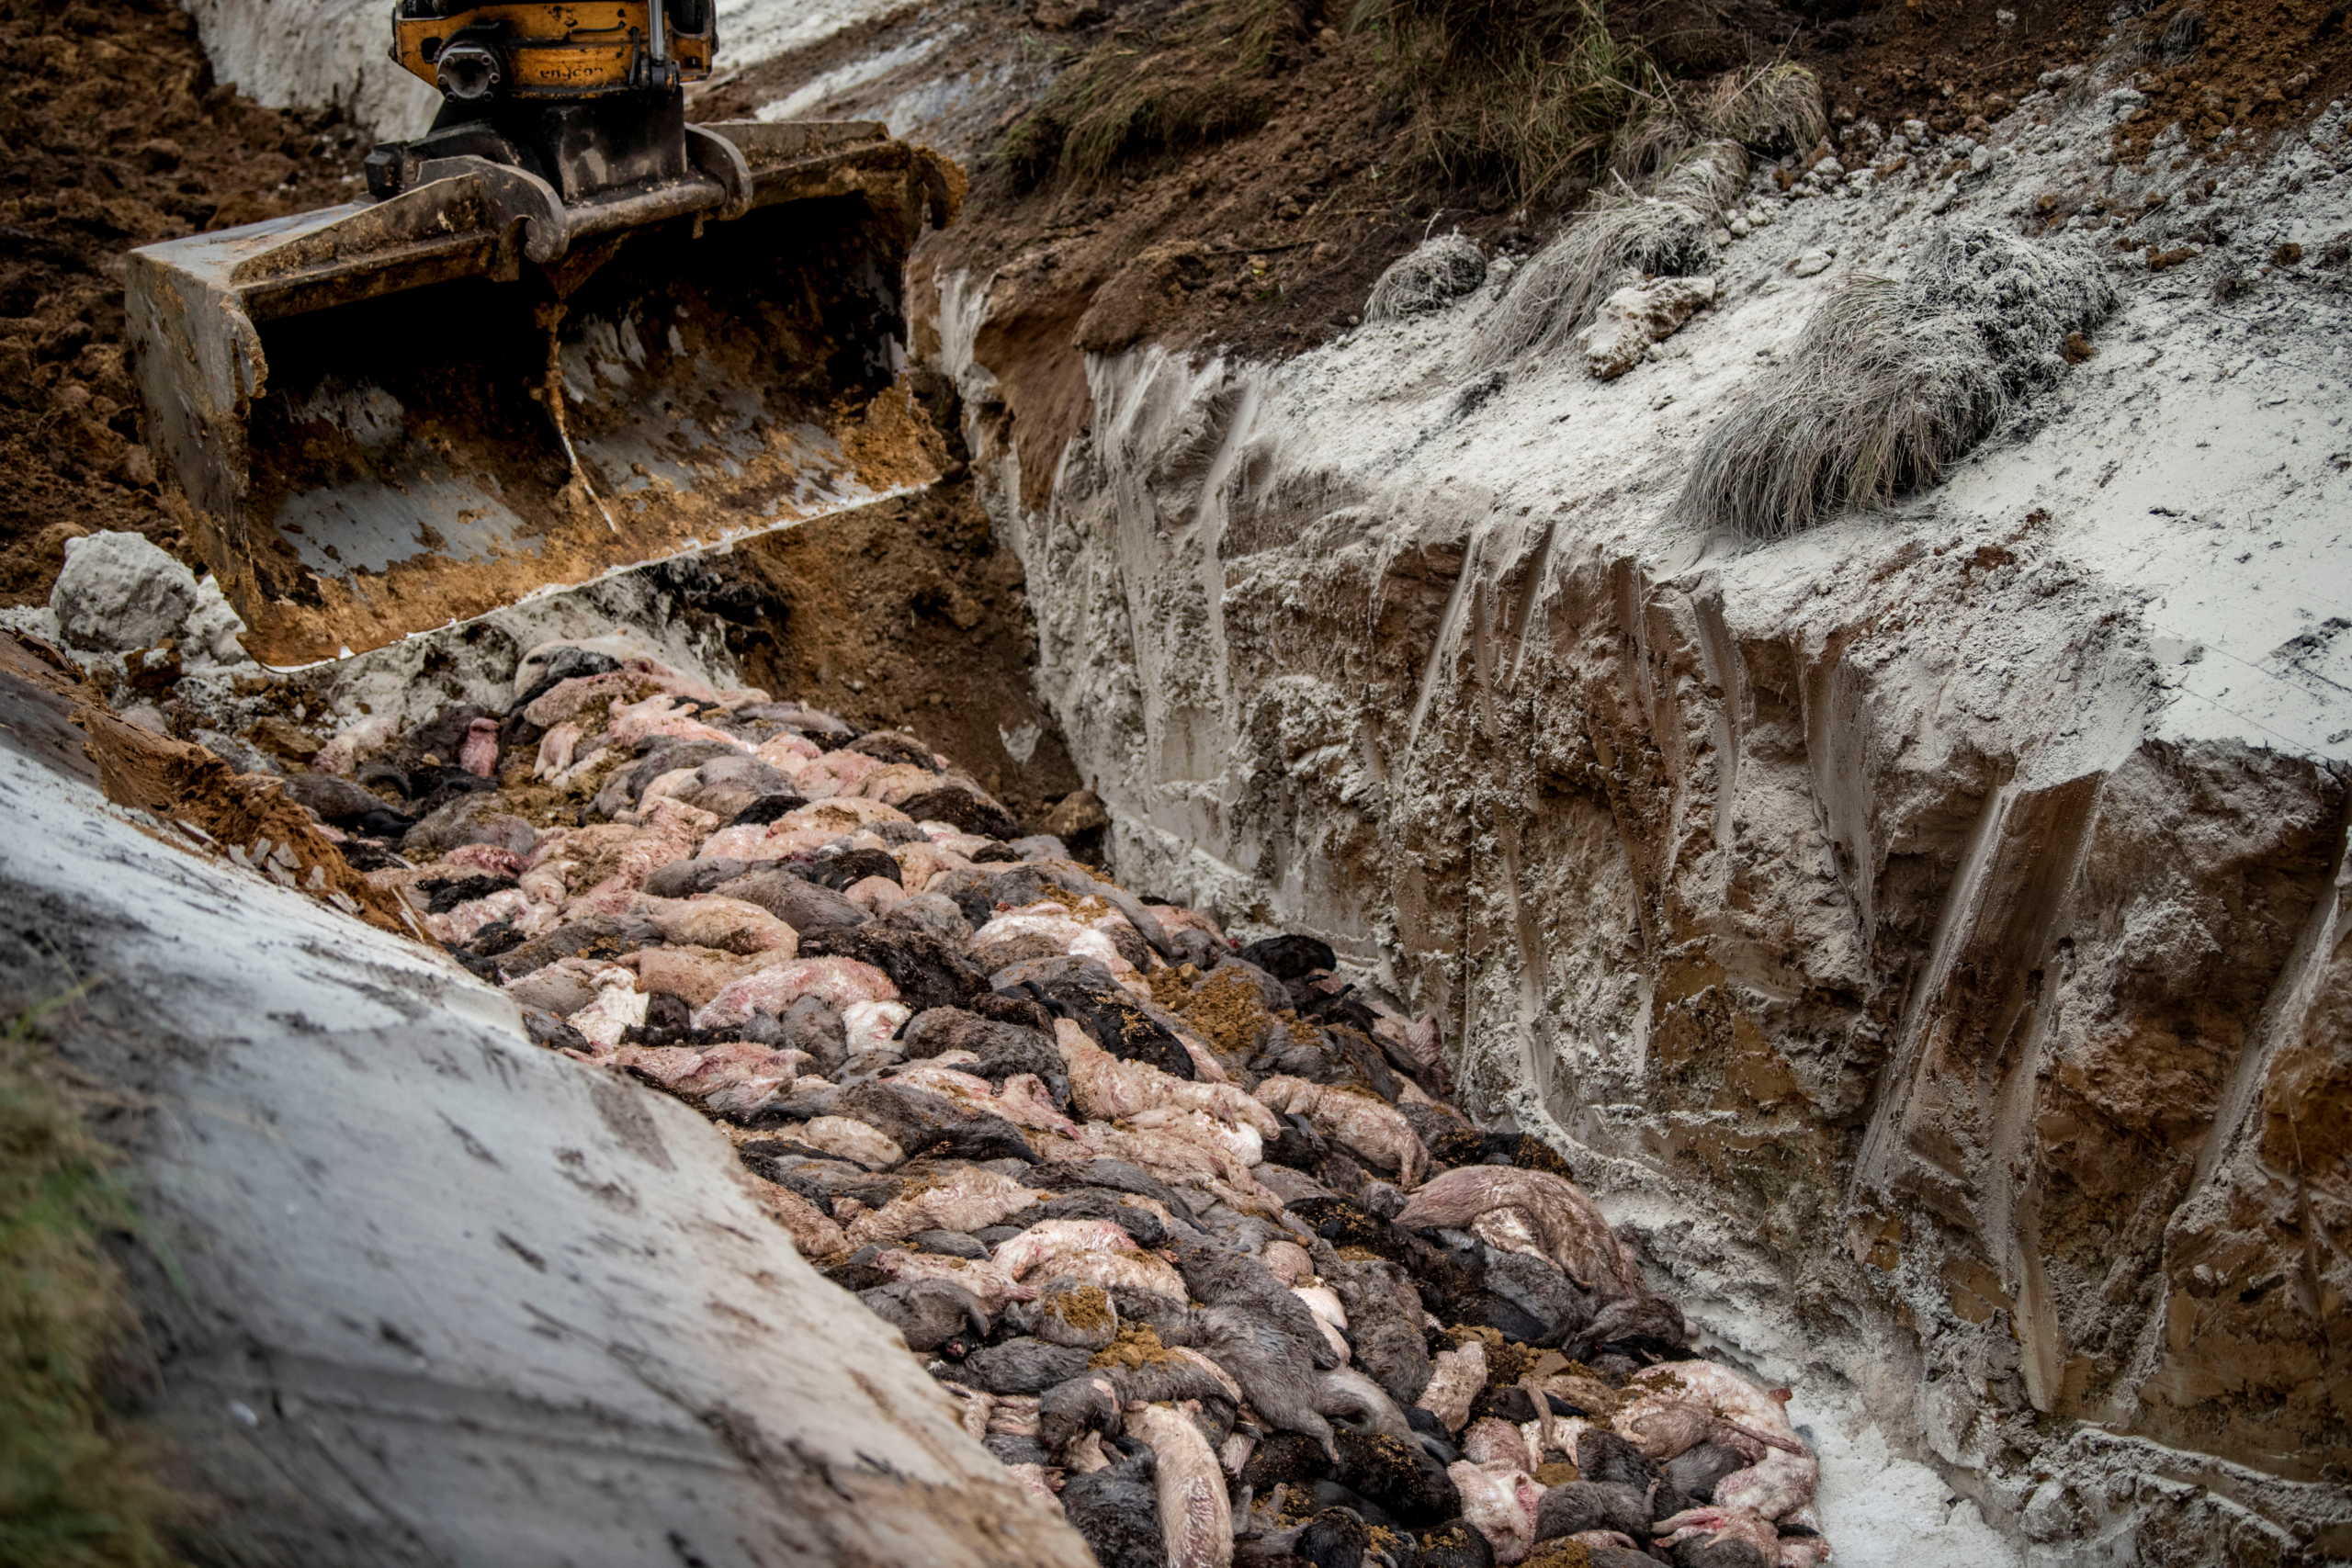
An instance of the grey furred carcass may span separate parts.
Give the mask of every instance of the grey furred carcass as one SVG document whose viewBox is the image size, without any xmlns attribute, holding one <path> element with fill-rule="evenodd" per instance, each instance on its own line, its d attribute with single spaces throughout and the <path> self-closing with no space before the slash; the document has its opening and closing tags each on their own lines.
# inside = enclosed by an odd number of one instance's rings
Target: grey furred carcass
<svg viewBox="0 0 2352 1568">
<path fill-rule="evenodd" d="M 974 830 L 1012 826 L 906 735 L 856 736 L 806 711 L 670 675 L 587 666 L 533 696 L 550 724 L 502 729 L 502 755 L 416 842 L 426 863 L 382 874 L 443 931 L 486 933 L 450 945 L 471 969 L 506 988 L 548 1048 L 657 1087 L 730 1125 L 746 1180 L 808 1258 L 890 1325 L 957 1399 L 967 1430 L 1032 1489 L 1055 1496 L 1106 1568 L 1223 1568 L 1230 1562 L 1490 1568 L 1555 1531 L 1603 1562 L 1669 1505 L 1678 1557 L 1727 1560 L 1768 1543 L 1812 1556 L 1813 1463 L 1771 1396 L 1724 1367 L 1687 1360 L 1680 1314 L 1648 1286 L 1632 1246 L 1532 1134 L 1486 1131 L 1435 1096 L 1446 1081 L 1435 1022 L 1395 1012 L 1316 936 L 1283 933 L 1238 951 L 1207 913 L 1144 901 L 1068 863 L 1055 841 Z M 321 816 L 362 809 L 349 791 L 318 788 Z M 1582 1478 L 1549 1487 L 1533 1473 L 1570 1458 Z M 508 782 L 528 772 L 537 795 L 526 821 Z M 481 714 L 456 710 L 433 733 L 469 734 Z M 915 819 L 892 802 L 934 806 L 955 819 Z"/>
</svg>

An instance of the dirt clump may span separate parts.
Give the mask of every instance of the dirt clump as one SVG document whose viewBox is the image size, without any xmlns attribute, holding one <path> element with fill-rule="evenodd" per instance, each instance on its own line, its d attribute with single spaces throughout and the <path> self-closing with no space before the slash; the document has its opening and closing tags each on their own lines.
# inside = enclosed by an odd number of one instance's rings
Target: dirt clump
<svg viewBox="0 0 2352 1568">
<path fill-rule="evenodd" d="M 1589 1568 L 1590 1562 L 1589 1548 L 1584 1543 L 1565 1538 L 1542 1541 L 1523 1561 L 1524 1568 Z M 1563 1467 L 1544 1467 L 1550 1470 Z M 1538 1481 L 1544 1479 L 1539 1472 Z"/>
<path fill-rule="evenodd" d="M 1162 1343 L 1156 1330 L 1145 1324 L 1131 1323 L 1122 1325 L 1112 1344 L 1092 1356 L 1091 1365 L 1097 1368 L 1136 1369 L 1175 1362 L 1182 1359 Z"/>
<path fill-rule="evenodd" d="M 1060 1299 L 1059 1314 L 1070 1325 L 1083 1329 L 1095 1329 L 1112 1326 L 1116 1321 L 1110 1296 L 1102 1287 L 1095 1285 L 1081 1285 L 1062 1292 Z"/>
<path fill-rule="evenodd" d="M 188 16 L 166 0 L 68 6 L 54 0 L 0 0 L 0 46 L 17 66 L 12 89 L 0 102 L 0 605 L 43 601 L 71 536 L 107 529 L 139 532 L 187 558 L 188 546 L 162 505 L 154 455 L 142 444 L 140 402 L 125 343 L 119 254 L 138 245 L 347 200 L 359 155 L 356 137 L 331 116 L 295 116 L 261 108 L 214 80 Z"/>
<path fill-rule="evenodd" d="M 1907 118 L 1924 120 L 1939 136 L 1965 130 L 1971 118 L 1996 119 L 2035 89 L 2041 74 L 2079 64 L 2095 54 L 2108 32 L 2109 6 L 2099 0 L 1972 0 L 1965 4 L 1928 6 L 1896 4 L 1837 8 L 1854 13 L 1804 30 L 1793 39 L 1795 55 L 1820 73 L 1834 118 L 1873 118 L 1890 131 Z"/>
<path fill-rule="evenodd" d="M 1257 987 L 1238 974 L 1213 974 L 1203 979 L 1188 965 L 1179 969 L 1154 971 L 1149 977 L 1156 1003 L 1176 1013 L 1201 1032 L 1220 1053 L 1246 1057 L 1252 1051 L 1270 1019 Z"/>
<path fill-rule="evenodd" d="M 54 650 L 31 639 L 0 635 L 0 679 L 13 689 L 14 700 L 62 715 L 82 736 L 78 749 L 93 780 L 116 805 L 142 809 L 171 828 L 166 840 L 184 851 L 224 858 L 382 929 L 411 937 L 424 934 L 396 897 L 369 884 L 350 863 L 312 816 L 266 776 L 242 773 L 204 747 L 170 739 L 122 718 L 107 707 L 96 688 Z"/>
<path fill-rule="evenodd" d="M 2241 151 L 2266 146 L 2279 131 L 2300 124 L 2352 88 L 2352 28 L 2347 28 L 2346 7 L 2335 0 L 2237 0 L 2223 6 L 2195 0 L 2166 0 L 2130 25 L 2130 45 L 2146 63 L 2133 83 L 2148 100 L 2134 109 L 2117 133 L 2119 150 L 2130 158 L 2146 157 L 2164 130 L 2177 124 L 2192 149 L 2216 151 L 2224 134 L 2234 130 Z"/>
</svg>

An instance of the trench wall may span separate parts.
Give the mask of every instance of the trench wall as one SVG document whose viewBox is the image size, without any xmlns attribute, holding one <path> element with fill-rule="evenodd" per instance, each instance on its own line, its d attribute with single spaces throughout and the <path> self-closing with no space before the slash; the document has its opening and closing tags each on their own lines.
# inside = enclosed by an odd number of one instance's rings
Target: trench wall
<svg viewBox="0 0 2352 1568">
<path fill-rule="evenodd" d="M 1092 419 L 1058 458 L 1047 505 L 1022 505 L 1023 454 L 980 329 L 961 368 L 1002 528 L 1023 557 L 1039 620 L 1041 690 L 1112 814 L 1115 865 L 1131 886 L 1216 908 L 1244 925 L 1316 931 L 1411 1004 L 1436 1012 L 1476 1100 L 1553 1131 L 1706 1331 L 1768 1376 L 1846 1389 L 1896 1444 L 1934 1462 L 2037 1562 L 2287 1562 L 2352 1550 L 2342 1337 L 2352 1178 L 2343 1130 L 2352 1084 L 2344 768 L 2325 757 L 2165 730 L 2171 696 L 2131 593 L 2009 517 L 1857 525 L 1791 551 L 1731 560 L 1614 525 L 1659 494 L 1657 479 L 1533 506 L 1477 464 L 1380 472 L 1298 409 L 1349 397 L 1327 367 L 1287 371 L 1146 353 L 1088 362 Z M 944 335 L 987 318 L 975 288 L 950 280 Z"/>
</svg>

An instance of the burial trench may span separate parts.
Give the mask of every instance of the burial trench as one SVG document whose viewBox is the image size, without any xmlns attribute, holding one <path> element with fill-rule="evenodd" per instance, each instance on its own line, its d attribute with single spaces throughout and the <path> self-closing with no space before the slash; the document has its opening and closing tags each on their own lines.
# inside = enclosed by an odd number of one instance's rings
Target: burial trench
<svg viewBox="0 0 2352 1568">
<path fill-rule="evenodd" d="M 1483 524 L 1478 496 L 1380 531 L 1409 536 L 1351 556 L 1345 539 L 1307 538 L 1293 561 L 1268 543 L 1319 515 L 1268 453 L 1298 400 L 1257 367 L 1181 366 L 1146 351 L 1089 366 L 1095 406 L 1149 416 L 1089 434 L 1076 483 L 1042 513 L 1009 508 L 1018 472 L 989 483 L 1044 614 L 1043 690 L 1103 793 L 1116 863 L 1139 886 L 1268 917 L 1330 942 L 1359 974 L 1443 1013 L 1477 1100 L 1546 1130 L 1719 1352 L 1796 1387 L 1871 1498 L 1954 1560 L 2065 1560 L 2105 1536 L 2168 1540 L 2196 1553 L 2298 1562 L 2343 1526 L 2328 1457 L 2340 1451 L 2307 1333 L 2269 1282 L 2295 1200 L 2281 1130 L 2328 1103 L 2329 1018 L 2340 1018 L 2340 777 L 2329 773 L 2326 738 L 2207 734 L 2144 711 L 2084 739 L 2065 728 L 2091 711 L 2102 726 L 2152 681 L 2132 612 L 2118 608 L 2098 531 L 2117 524 L 2086 484 L 2036 499 L 2056 538 L 2017 537 L 2018 468 L 2064 474 L 2068 453 L 2104 443 L 2138 454 L 2169 486 L 2167 516 L 2231 500 L 2153 448 L 2191 449 L 2176 398 L 2150 394 L 2118 355 L 2094 362 L 2053 432 L 2018 461 L 1962 476 L 1952 499 L 1890 528 L 1696 577 L 1649 547 L 1589 549 L 1546 524 Z M 1229 516 L 1196 489 L 1129 492 L 1173 518 L 1174 576 L 1236 568 L 1233 613 L 1214 638 L 1196 637 L 1192 584 L 1137 569 L 1139 518 L 1112 503 L 1185 420 L 1217 431 L 1243 487 Z M 2046 660 L 2005 638 L 1985 657 L 1931 616 L 1925 657 L 1892 658 L 1879 633 L 1934 607 L 2008 621 L 2051 638 Z M 1747 272 L 1778 280 L 1782 263 L 1862 231 L 1831 203 L 1783 207 Z M 2144 284 L 2129 331 L 2204 364 L 2196 318 L 2165 291 L 2202 294 L 2187 271 Z M 2326 382 L 2307 363 L 2259 367 L 2213 397 L 2234 429 Z M 1963 206 L 2003 200 L 2025 175 L 2064 171 L 2022 119 L 1995 145 L 2018 153 Z M 2231 244 L 2251 257 L 2300 220 L 2293 190 L 2256 183 L 2226 198 L 2267 208 Z M 2263 692 L 2298 684 L 2297 660 L 2198 623 Z M 2221 693 L 2218 655 L 2152 679 L 2181 683 L 2180 712 Z M 1701 316 L 1687 341 L 1711 346 L 1750 334 L 1754 304 Z M 1815 603 L 1806 574 L 1867 582 L 1866 603 Z M 1742 821 L 1789 826 L 1786 856 L 1755 856 Z M 1366 344 L 1362 367 L 1400 384 L 1411 359 Z M 1342 374 L 1329 406 L 1366 425 L 1362 383 Z M 1614 410 L 1597 448 L 1657 466 L 1657 451 L 1617 439 Z M 2098 112 L 2091 86 L 2052 88 L 2053 104 L 2084 118 Z M 1425 781 L 1391 798 L 1359 775 L 1381 768 Z M 2202 1343 L 2169 1343 L 2169 1314 L 2213 1324 Z M 1684 370 L 1653 364 L 1621 396 L 1669 378 L 1690 410 Z M 1944 530 L 1962 547 L 1923 558 L 1905 531 Z M 1832 1529 L 1849 1561 L 1901 1550 Z M 1344 500 L 1363 453 L 1316 479 Z M 2146 1214 L 2128 1212 L 2117 1180 L 2162 1195 Z M 1937 1471 L 1888 1467 L 1876 1433 Z M 1235 787 L 1196 766 L 1221 743 Z M 1360 760 L 1340 743 L 1351 728 L 1382 739 Z M 1858 1174 L 1842 1145 L 1859 1133 L 1873 1152 Z M 1144 691 L 1130 678 L 1145 664 L 1175 680 Z M 2209 1379 L 2247 1380 L 2242 1394 L 2200 1393 Z"/>
<path fill-rule="evenodd" d="M 1811 1505 L 1816 1465 L 1773 1390 L 1693 1353 L 1687 1326 L 1553 1151 L 1532 1135 L 1483 1130 L 1449 1103 L 1448 1048 L 1435 1018 L 1408 1018 L 1342 976 L 1328 945 L 1296 935 L 1238 943 L 1199 910 L 1147 903 L 1019 823 L 921 740 L 636 660 L 560 645 L 533 652 L 505 712 L 445 714 L 346 760 L 360 777 L 401 766 L 425 813 L 386 845 L 383 795 L 321 773 L 287 785 L 410 903 L 425 931 L 514 1001 L 540 1046 L 657 1087 L 713 1118 L 801 1253 L 899 1330 L 956 1404 L 960 1424 L 1041 1499 L 1067 1514 L 1105 1564 L 1185 1562 L 1633 1564 L 1658 1547 L 1680 1563 L 1809 1563 L 1828 1551 Z"/>
</svg>

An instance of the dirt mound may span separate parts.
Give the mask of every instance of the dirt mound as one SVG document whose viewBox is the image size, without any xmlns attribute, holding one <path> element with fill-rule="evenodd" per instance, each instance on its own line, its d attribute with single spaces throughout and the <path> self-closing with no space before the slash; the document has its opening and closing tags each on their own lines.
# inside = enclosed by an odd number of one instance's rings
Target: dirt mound
<svg viewBox="0 0 2352 1568">
<path fill-rule="evenodd" d="M 2352 28 L 2346 28 L 2346 7 L 2334 0 L 2236 0 L 2227 5 L 2207 5 L 2196 0 L 2167 0 L 2132 25 L 2132 45 L 2148 64 L 2139 85 L 2149 99 L 2118 134 L 2126 153 L 2143 155 L 2161 132 L 2177 123 L 2193 147 L 2211 151 L 2226 131 L 2240 132 L 2241 148 L 2264 146 L 2279 130 L 2302 122 L 2352 88 Z"/>
<path fill-rule="evenodd" d="M 166 0 L 68 6 L 54 0 L 0 0 L 0 48 L 17 66 L 10 92 L 0 97 L 0 605 L 42 600 L 70 536 L 102 529 L 135 530 L 185 555 L 178 529 L 162 509 L 153 457 L 141 443 L 139 400 L 124 344 L 119 254 L 134 246 L 347 199 L 345 177 L 356 168 L 354 138 L 330 118 L 291 116 L 260 108 L 214 81 L 187 17 Z"/>
</svg>

